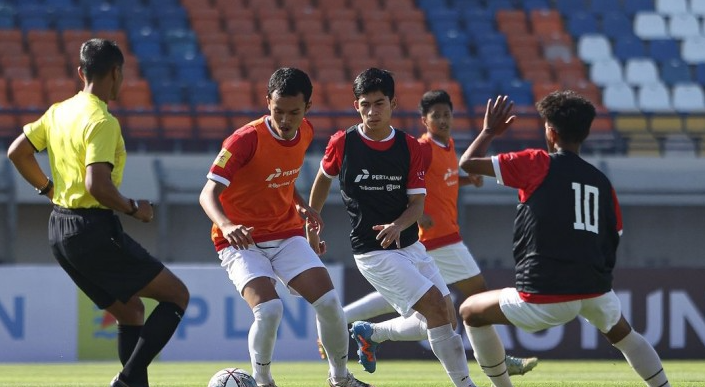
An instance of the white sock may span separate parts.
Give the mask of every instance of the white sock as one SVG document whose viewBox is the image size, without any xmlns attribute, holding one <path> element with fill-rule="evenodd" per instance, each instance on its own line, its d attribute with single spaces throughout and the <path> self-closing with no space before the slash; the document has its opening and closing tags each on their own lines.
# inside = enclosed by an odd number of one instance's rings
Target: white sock
<svg viewBox="0 0 705 387">
<path fill-rule="evenodd" d="M 427 338 L 427 326 L 426 319 L 420 313 L 416 312 L 407 318 L 399 317 L 381 322 L 372 324 L 373 328 L 372 340 L 379 343 L 389 340 L 396 341 L 419 341 Z"/>
<path fill-rule="evenodd" d="M 273 382 L 270 370 L 271 362 L 277 335 L 277 331 L 283 314 L 283 305 L 280 299 L 275 299 L 256 305 L 252 310 L 254 317 L 254 321 L 250 328 L 248 336 L 248 344 L 253 372 L 253 376 L 258 384 L 267 384 Z"/>
<path fill-rule="evenodd" d="M 376 292 L 373 292 L 344 307 L 345 315 L 348 324 L 351 324 L 355 321 L 364 321 L 383 314 L 395 312 L 395 309 L 384 299 L 380 293 Z"/>
<path fill-rule="evenodd" d="M 470 377 L 464 348 L 461 337 L 453 330 L 451 324 L 428 329 L 428 339 L 432 350 L 443 366 L 452 381 L 456 387 L 464 387 L 475 386 Z"/>
<path fill-rule="evenodd" d="M 328 292 L 312 303 L 317 315 L 317 324 L 318 334 L 322 344 L 326 352 L 329 365 L 329 375 L 335 378 L 344 378 L 347 374 L 347 361 L 349 338 L 344 313 L 337 292 L 333 289 Z"/>
<path fill-rule="evenodd" d="M 651 387 L 671 387 L 664 370 L 660 359 L 654 348 L 645 339 L 642 335 L 633 330 L 618 343 L 612 345 L 620 350 L 630 365 L 645 382 Z"/>
<path fill-rule="evenodd" d="M 507 370 L 505 360 L 506 355 L 504 347 L 493 325 L 478 327 L 472 327 L 465 325 L 466 332 L 473 348 L 475 357 L 482 370 L 496 387 L 508 387 L 512 386 Z"/>
</svg>

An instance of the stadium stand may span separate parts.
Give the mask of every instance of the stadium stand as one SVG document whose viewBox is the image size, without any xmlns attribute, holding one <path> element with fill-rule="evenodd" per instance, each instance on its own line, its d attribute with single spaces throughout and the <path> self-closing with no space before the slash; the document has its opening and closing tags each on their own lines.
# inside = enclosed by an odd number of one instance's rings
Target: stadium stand
<svg viewBox="0 0 705 387">
<path fill-rule="evenodd" d="M 0 137 L 4 144 L 20 130 L 17 126 L 38 114 L 51 102 L 73 94 L 78 47 L 89 37 L 100 36 L 116 40 L 126 53 L 124 96 L 110 105 L 122 119 L 129 148 L 185 151 L 217 147 L 218 136 L 262 113 L 266 81 L 276 66 L 296 66 L 308 71 L 319 88 L 313 111 L 322 142 L 333 131 L 355 120 L 349 83 L 362 68 L 380 66 L 392 70 L 400 84 L 398 124 L 416 135 L 421 129 L 415 107 L 422 91 L 434 87 L 451 87 L 456 109 L 456 126 L 471 139 L 487 99 L 499 93 L 508 93 L 518 106 L 521 126 L 528 128 L 537 122 L 531 106 L 545 94 L 556 89 L 573 88 L 589 97 L 598 107 L 600 131 L 619 144 L 610 148 L 615 152 L 630 151 L 638 141 L 648 144 L 644 153 L 653 154 L 653 142 L 664 145 L 672 133 L 682 135 L 702 154 L 702 135 L 691 116 L 704 112 L 703 89 L 705 82 L 705 0 L 315 0 L 43 0 L 0 0 Z M 616 125 L 621 114 L 644 114 L 646 125 L 637 142 L 629 125 Z M 519 132 L 513 141 L 541 140 L 540 128 Z M 655 123 L 648 118 L 654 113 L 673 117 Z M 191 139 L 196 146 L 183 146 Z M 163 127 L 174 124 L 182 129 Z"/>
</svg>

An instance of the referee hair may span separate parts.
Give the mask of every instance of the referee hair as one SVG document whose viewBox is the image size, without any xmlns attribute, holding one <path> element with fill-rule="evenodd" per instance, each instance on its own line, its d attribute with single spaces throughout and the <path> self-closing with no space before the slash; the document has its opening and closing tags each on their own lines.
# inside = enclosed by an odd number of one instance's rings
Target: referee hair
<svg viewBox="0 0 705 387">
<path fill-rule="evenodd" d="M 121 67 L 124 63 L 124 57 L 116 42 L 104 39 L 94 38 L 82 43 L 80 50 L 80 68 L 87 81 L 91 81 L 95 79 L 99 79 L 105 76 L 116 66 Z"/>
<path fill-rule="evenodd" d="M 596 111 L 594 105 L 586 98 L 571 90 L 553 91 L 535 104 L 541 118 L 551 125 L 559 135 L 561 139 L 569 143 L 581 144 L 589 134 L 591 125 L 596 115 Z"/>
<path fill-rule="evenodd" d="M 303 71 L 296 68 L 284 67 L 276 70 L 270 77 L 268 84 L 267 96 L 271 98 L 276 91 L 281 96 L 296 96 L 301 93 L 304 97 L 305 102 L 308 103 L 311 97 L 313 89 L 312 83 L 308 75 Z"/>
<path fill-rule="evenodd" d="M 379 91 L 391 100 L 395 97 L 395 85 L 393 77 L 389 71 L 377 68 L 370 68 L 360 73 L 355 79 L 353 83 L 353 92 L 356 99 L 359 99 L 361 95 Z"/>
<path fill-rule="evenodd" d="M 451 113 L 453 110 L 453 106 L 450 95 L 446 91 L 442 90 L 432 90 L 424 93 L 419 104 L 418 109 L 422 116 L 425 116 L 429 111 L 433 105 L 440 104 L 444 104 L 449 106 Z"/>
</svg>

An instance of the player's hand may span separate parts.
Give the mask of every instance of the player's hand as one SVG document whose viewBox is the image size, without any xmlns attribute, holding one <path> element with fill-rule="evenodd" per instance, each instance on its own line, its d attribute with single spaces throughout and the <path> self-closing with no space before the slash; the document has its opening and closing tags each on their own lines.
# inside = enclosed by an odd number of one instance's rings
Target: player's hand
<svg viewBox="0 0 705 387">
<path fill-rule="evenodd" d="M 482 175 L 472 174 L 470 174 L 467 176 L 471 184 L 478 188 L 483 186 L 484 182 L 484 179 Z"/>
<path fill-rule="evenodd" d="M 252 236 L 253 227 L 249 227 L 242 225 L 227 225 L 229 226 L 222 227 L 221 230 L 224 238 L 229 242 L 231 246 L 238 250 L 243 250 L 247 249 L 250 245 L 254 245 L 255 243 Z"/>
<path fill-rule="evenodd" d="M 326 253 L 327 249 L 325 241 L 321 240 L 319 234 L 314 230 L 310 230 L 308 227 L 306 230 L 307 239 L 311 247 L 316 254 L 320 256 Z"/>
<path fill-rule="evenodd" d="M 379 240 L 382 247 L 386 249 L 388 247 L 393 243 L 396 243 L 397 248 L 401 247 L 400 239 L 401 229 L 398 225 L 392 223 L 390 224 L 380 225 L 376 225 L 372 227 L 372 229 L 379 232 L 376 237 L 376 240 Z"/>
<path fill-rule="evenodd" d="M 433 227 L 434 223 L 432 218 L 428 215 L 424 213 L 417 222 L 420 228 L 427 229 Z"/>
<path fill-rule="evenodd" d="M 310 206 L 304 205 L 297 205 L 297 211 L 302 218 L 306 221 L 306 227 L 308 231 L 308 229 L 315 230 L 319 235 L 322 230 L 324 224 L 322 218 L 318 212 Z"/>
<path fill-rule="evenodd" d="M 149 223 L 153 220 L 154 214 L 153 207 L 150 201 L 142 199 L 136 201 L 138 205 L 138 210 L 132 216 L 145 223 Z"/>
<path fill-rule="evenodd" d="M 513 101 L 508 100 L 508 95 L 499 95 L 494 102 L 490 99 L 488 100 L 485 113 L 483 127 L 483 131 L 489 130 L 496 135 L 500 135 L 505 132 L 510 125 L 515 120 L 516 116 L 510 114 L 513 107 Z"/>
</svg>

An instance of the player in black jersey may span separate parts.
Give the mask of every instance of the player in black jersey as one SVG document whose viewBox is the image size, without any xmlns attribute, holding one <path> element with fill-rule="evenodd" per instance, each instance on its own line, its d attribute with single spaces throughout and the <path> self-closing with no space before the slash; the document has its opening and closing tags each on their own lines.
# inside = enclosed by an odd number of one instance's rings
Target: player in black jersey
<svg viewBox="0 0 705 387">
<path fill-rule="evenodd" d="M 579 156 L 580 146 L 589 134 L 596 110 L 591 102 L 572 91 L 556 91 L 543 98 L 536 106 L 545 124 L 545 134 L 548 150 L 529 149 L 486 157 L 487 150 L 493 139 L 507 131 L 515 117 L 511 115 L 513 103 L 504 95 L 488 101 L 482 131 L 460 158 L 460 167 L 468 173 L 494 176 L 500 184 L 518 189 L 519 203 L 514 228 L 515 287 L 489 291 L 471 296 L 459 308 L 478 363 L 496 387 L 511 386 L 504 361 L 506 352 L 491 324 L 514 325 L 529 332 L 533 332 L 565 324 L 579 315 L 599 329 L 612 345 L 621 351 L 628 362 L 649 386 L 658 387 L 670 386 L 659 356 L 643 336 L 633 330 L 622 314 L 619 300 L 612 289 L 612 276 L 622 225 L 619 203 L 609 179 L 601 172 Z"/>
</svg>

